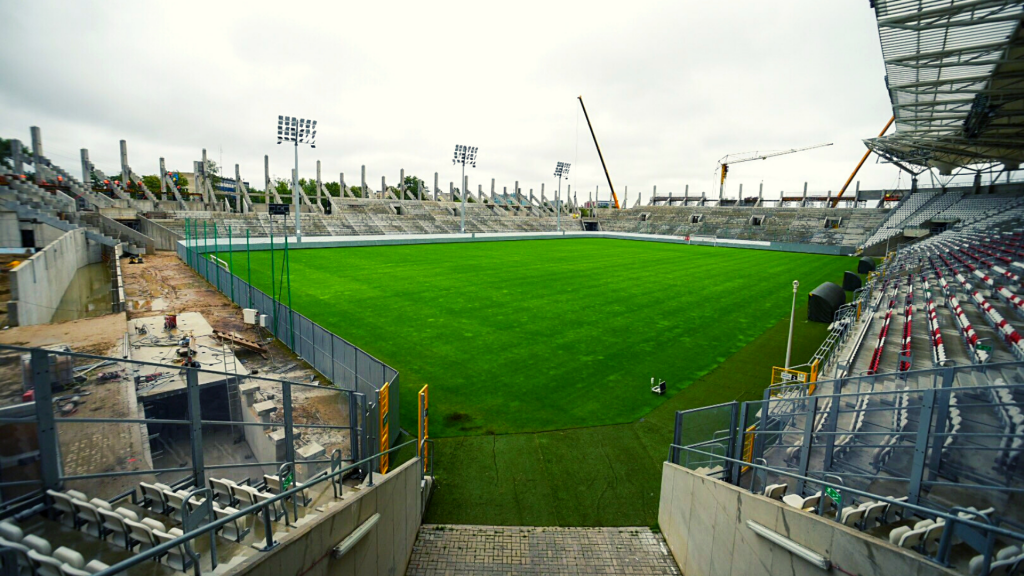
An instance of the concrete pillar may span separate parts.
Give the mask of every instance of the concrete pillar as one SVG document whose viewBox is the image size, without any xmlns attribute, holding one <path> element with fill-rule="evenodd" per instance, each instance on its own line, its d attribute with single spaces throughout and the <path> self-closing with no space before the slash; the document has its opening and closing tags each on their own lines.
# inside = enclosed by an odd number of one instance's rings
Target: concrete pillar
<svg viewBox="0 0 1024 576">
<path fill-rule="evenodd" d="M 688 198 L 688 184 L 684 186 L 684 197 Z"/>
<path fill-rule="evenodd" d="M 201 178 L 200 171 L 200 161 L 194 161 L 193 180 L 192 184 L 194 192 L 201 193 L 200 199 L 205 205 L 206 201 L 206 198 L 200 187 Z M 202 210 L 214 210 L 217 208 L 204 206 Z"/>
<path fill-rule="evenodd" d="M 804 183 L 803 194 L 803 198 L 801 202 L 801 207 L 805 207 L 807 204 L 807 193 L 808 183 L 806 182 Z"/>
<path fill-rule="evenodd" d="M 341 172 L 339 176 L 339 182 L 340 188 L 339 197 L 344 199 L 347 195 L 347 185 L 346 185 L 343 172 Z"/>
<path fill-rule="evenodd" d="M 859 195 L 859 181 L 857 181 L 855 186 L 854 203 L 854 207 L 856 207 L 860 200 Z"/>
<path fill-rule="evenodd" d="M 249 208 L 244 199 L 243 191 L 243 185 L 241 177 L 239 164 L 235 164 L 235 181 L 236 205 L 240 212 L 245 213 L 249 211 Z"/>
<path fill-rule="evenodd" d="M 741 182 L 739 185 L 738 195 L 738 199 L 737 204 L 741 206 L 743 199 L 743 191 L 742 193 L 743 188 L 743 184 Z"/>
<path fill-rule="evenodd" d="M 83 174 L 83 185 L 88 190 L 92 190 L 91 165 L 87 148 L 84 148 L 80 150 Z"/>
<path fill-rule="evenodd" d="M 128 165 L 126 140 L 121 139 L 120 142 L 120 153 L 121 169 L 122 181 L 128 184 L 131 182 L 131 172 Z"/>
<path fill-rule="evenodd" d="M 361 192 L 364 199 L 369 197 L 366 179 L 366 169 L 365 165 L 361 165 Z"/>
<path fill-rule="evenodd" d="M 12 158 L 15 174 L 19 175 L 23 174 L 23 161 L 21 153 L 21 149 L 22 145 L 20 141 L 21 140 L 13 139 L 10 142 L 10 154 Z"/>
<path fill-rule="evenodd" d="M 35 175 L 35 181 L 37 184 L 42 182 L 42 173 L 39 167 L 41 165 L 43 156 L 43 149 L 41 137 L 41 131 L 39 127 L 32 126 L 30 130 L 31 132 L 32 145 L 33 163 Z"/>
<path fill-rule="evenodd" d="M 269 156 L 265 155 L 265 176 L 264 199 L 264 203 L 266 204 L 270 203 L 271 199 L 271 181 L 269 173 Z"/>
<path fill-rule="evenodd" d="M 464 176 L 460 193 L 462 197 L 463 202 L 467 202 L 472 196 L 468 184 L 468 176 Z"/>
<path fill-rule="evenodd" d="M 541 183 L 540 192 L 540 199 L 542 206 L 545 201 L 545 187 L 544 183 Z"/>
<path fill-rule="evenodd" d="M 490 191 L 491 195 L 491 199 L 493 200 L 495 196 L 495 180 L 496 179 L 492 178 L 491 183 L 491 187 Z"/>
<path fill-rule="evenodd" d="M 518 181 L 515 181 L 514 193 L 513 197 L 517 205 L 522 205 L 520 191 L 518 184 Z"/>
<path fill-rule="evenodd" d="M 434 175 L 433 197 L 433 201 L 438 201 L 439 188 L 438 183 L 438 174 L 436 171 Z"/>
<path fill-rule="evenodd" d="M 400 181 L 399 185 L 400 195 L 400 200 L 404 200 L 405 198 L 406 185 L 405 184 L 405 173 L 404 168 L 400 170 Z"/>
<path fill-rule="evenodd" d="M 166 176 L 165 159 L 161 157 L 159 160 L 159 168 L 160 190 L 160 199 L 164 200 L 168 199 L 167 190 L 166 180 Z"/>
<path fill-rule="evenodd" d="M 483 204 L 484 200 L 484 197 L 482 188 L 482 184 L 478 184 L 478 191 L 477 196 L 480 203 Z"/>
<path fill-rule="evenodd" d="M 317 159 L 316 166 L 316 202 L 318 206 L 322 208 L 321 201 L 321 190 L 322 186 L 321 173 L 321 161 Z"/>
<path fill-rule="evenodd" d="M 758 206 L 762 205 L 763 193 L 763 182 L 759 184 L 758 201 Z"/>
</svg>

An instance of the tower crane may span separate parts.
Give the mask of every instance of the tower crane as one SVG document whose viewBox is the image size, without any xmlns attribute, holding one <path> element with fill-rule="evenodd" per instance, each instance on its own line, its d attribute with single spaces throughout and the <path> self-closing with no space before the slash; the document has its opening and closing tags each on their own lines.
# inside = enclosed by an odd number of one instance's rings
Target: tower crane
<svg viewBox="0 0 1024 576">
<path fill-rule="evenodd" d="M 786 150 L 761 152 L 756 151 L 752 152 L 728 154 L 719 160 L 716 172 L 720 172 L 720 198 L 724 191 L 724 184 L 728 171 L 730 165 L 740 163 L 756 160 L 764 160 L 773 157 L 795 153 L 832 145 L 832 143 L 824 143 L 811 146 Z"/>
</svg>

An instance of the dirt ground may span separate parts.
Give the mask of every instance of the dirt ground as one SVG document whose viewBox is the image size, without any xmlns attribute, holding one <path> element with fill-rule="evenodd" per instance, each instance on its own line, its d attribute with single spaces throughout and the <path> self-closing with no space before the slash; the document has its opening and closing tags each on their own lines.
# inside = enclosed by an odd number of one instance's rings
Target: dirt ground
<svg viewBox="0 0 1024 576">
<path fill-rule="evenodd" d="M 200 312 L 215 330 L 235 333 L 245 339 L 263 341 L 268 335 L 242 322 L 242 310 L 194 272 L 172 252 L 161 252 L 144 258 L 144 264 L 127 264 L 122 267 L 125 282 L 126 304 L 129 319 L 189 311 Z M 314 382 L 327 386 L 329 382 L 277 341 L 268 344 L 267 358 L 241 347 L 233 347 L 233 352 L 252 374 L 264 377 L 306 383 Z M 294 420 L 296 424 L 317 424 L 348 425 L 347 403 L 338 399 L 343 396 L 331 390 L 319 390 L 303 387 L 293 387 Z M 322 429 L 300 429 L 303 438 L 296 442 L 297 448 L 309 442 L 316 442 L 329 451 L 347 444 L 347 433 Z M 262 387 L 275 397 L 280 399 L 280 386 L 265 382 Z"/>
<path fill-rule="evenodd" d="M 241 310 L 202 279 L 170 252 L 146 256 L 144 264 L 123 264 L 127 312 L 63 323 L 0 329 L 0 344 L 31 347 L 66 344 L 75 352 L 121 358 L 121 347 L 128 319 L 190 311 L 201 312 L 213 328 L 254 340 L 264 340 L 266 335 L 243 323 Z M 139 425 L 106 423 L 61 423 L 58 416 L 58 430 L 65 473 L 72 475 L 118 471 L 151 469 L 149 445 Z M 145 418 L 145 414 L 135 395 L 135 385 L 121 363 L 89 370 L 75 385 L 53 392 L 60 400 L 53 406 L 59 416 Z M 267 353 L 263 355 L 236 346 L 232 351 L 252 374 L 270 378 L 325 385 L 329 383 L 277 341 L 267 344 Z M 295 386 L 293 390 L 295 423 L 347 425 L 348 409 L 343 395 L 331 390 Z M 23 389 L 20 353 L 0 351 L 0 406 L 20 403 Z M 111 497 L 133 487 L 139 480 L 152 481 L 152 476 L 140 476 L 86 480 L 69 483 L 69 487 L 80 489 L 93 496 Z M 296 449 L 314 441 L 324 447 L 329 455 L 334 448 L 342 448 L 348 457 L 348 433 L 344 431 L 297 428 L 302 437 L 296 443 Z M 270 397 L 280 398 L 281 385 L 268 382 L 261 385 Z M 241 449 L 225 458 L 242 460 L 249 451 Z M 75 359 L 75 367 L 95 364 L 91 359 Z M 116 373 L 109 379 L 99 378 L 105 372 Z"/>
</svg>

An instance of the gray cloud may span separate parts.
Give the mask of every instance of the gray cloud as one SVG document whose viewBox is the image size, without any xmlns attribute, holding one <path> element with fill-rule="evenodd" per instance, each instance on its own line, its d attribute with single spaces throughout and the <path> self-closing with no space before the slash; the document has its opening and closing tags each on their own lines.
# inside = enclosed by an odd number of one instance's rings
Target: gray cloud
<svg viewBox="0 0 1024 576">
<path fill-rule="evenodd" d="M 368 165 L 368 182 L 397 181 L 400 168 L 429 180 L 439 171 L 444 187 L 459 176 L 449 160 L 454 143 L 480 146 L 479 168 L 470 171 L 472 188 L 495 177 L 498 186 L 552 187 L 555 161 L 574 162 L 570 182 L 579 191 L 608 188 L 575 96 L 583 93 L 617 189 L 629 186 L 631 200 L 657 185 L 660 192 L 712 192 L 715 163 L 724 154 L 834 142 L 833 147 L 733 167 L 727 193 L 755 190 L 761 181 L 770 196 L 783 189 L 838 190 L 865 149 L 860 139 L 874 136 L 891 114 L 872 11 L 862 3 L 803 0 L 790 2 L 522 2 L 492 6 L 480 2 L 310 3 L 111 2 L 38 0 L 0 4 L 0 20 L 5 22 L 5 50 L 0 53 L 0 135 L 27 139 L 30 124 L 42 127 L 47 155 L 76 172 L 79 148 L 86 147 L 99 167 L 117 171 L 118 139 L 127 138 L 134 170 L 153 174 L 162 155 L 173 168 L 189 170 L 204 148 L 231 171 L 237 162 L 248 180 L 261 183 L 263 154 L 271 154 L 272 173 L 283 177 L 290 172 L 293 152 L 273 143 L 278 113 L 317 118 L 320 126 L 317 150 L 300 150 L 301 174 L 312 175 L 317 158 L 323 161 L 325 177 L 357 183 L 360 164 Z M 891 187 L 898 179 L 894 167 L 871 162 L 858 177 L 865 187 Z"/>
</svg>

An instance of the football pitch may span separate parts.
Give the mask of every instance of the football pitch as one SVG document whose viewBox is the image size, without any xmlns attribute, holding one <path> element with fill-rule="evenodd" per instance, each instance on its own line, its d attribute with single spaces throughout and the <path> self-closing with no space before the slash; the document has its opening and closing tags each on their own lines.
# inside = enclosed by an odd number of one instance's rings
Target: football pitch
<svg viewBox="0 0 1024 576">
<path fill-rule="evenodd" d="M 414 431 L 416 392 L 425 383 L 431 386 L 431 436 L 438 439 L 436 462 L 440 485 L 428 516 L 429 521 L 501 524 L 625 525 L 655 523 L 660 466 L 671 440 L 671 411 L 761 395 L 773 366 L 783 364 L 794 278 L 801 282 L 794 363 L 804 363 L 823 338 L 825 327 L 805 322 L 807 293 L 823 281 L 841 282 L 843 272 L 856 264 L 851 258 L 607 239 L 574 239 L 290 250 L 291 300 L 296 310 L 400 371 L 403 428 Z M 251 252 L 252 284 L 271 293 L 270 252 Z M 667 380 L 669 393 L 661 397 L 650 392 L 651 377 Z M 234 258 L 234 273 L 247 278 L 245 258 Z M 277 292 L 281 291 L 281 252 L 275 254 Z M 618 472 L 626 478 L 611 483 Z"/>
</svg>

